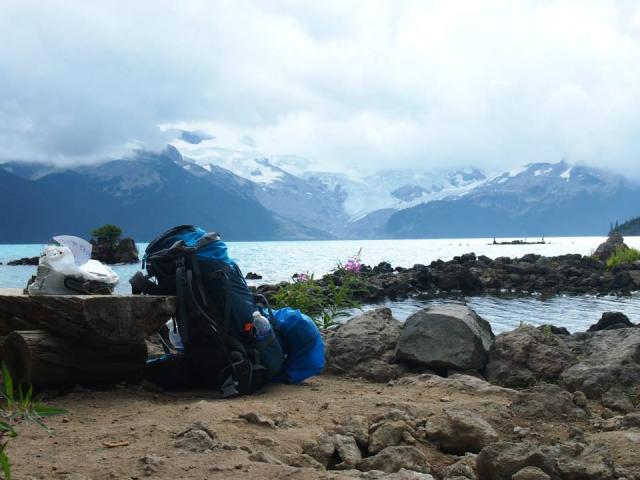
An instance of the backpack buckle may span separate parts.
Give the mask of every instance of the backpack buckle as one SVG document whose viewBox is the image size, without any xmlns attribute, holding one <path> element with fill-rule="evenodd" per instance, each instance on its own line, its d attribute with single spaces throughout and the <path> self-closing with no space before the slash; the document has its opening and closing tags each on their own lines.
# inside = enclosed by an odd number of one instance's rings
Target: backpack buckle
<svg viewBox="0 0 640 480">
<path fill-rule="evenodd" d="M 221 390 L 222 388 L 222 398 L 230 398 L 241 395 L 237 389 L 237 382 L 233 379 L 233 375 L 229 375 L 222 385 Z"/>
</svg>

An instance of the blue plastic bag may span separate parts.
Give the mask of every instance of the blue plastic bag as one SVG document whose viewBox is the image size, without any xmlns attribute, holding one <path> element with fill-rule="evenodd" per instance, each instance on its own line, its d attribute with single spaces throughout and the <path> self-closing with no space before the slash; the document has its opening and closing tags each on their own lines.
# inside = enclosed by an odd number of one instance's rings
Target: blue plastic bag
<svg viewBox="0 0 640 480">
<path fill-rule="evenodd" d="M 320 374 L 324 367 L 325 358 L 324 353 L 324 343 L 319 330 L 311 318 L 297 310 L 287 307 L 272 312 L 276 324 L 276 328 L 285 353 L 285 360 L 279 375 L 276 379 L 285 383 L 299 383 L 312 376 Z"/>
</svg>

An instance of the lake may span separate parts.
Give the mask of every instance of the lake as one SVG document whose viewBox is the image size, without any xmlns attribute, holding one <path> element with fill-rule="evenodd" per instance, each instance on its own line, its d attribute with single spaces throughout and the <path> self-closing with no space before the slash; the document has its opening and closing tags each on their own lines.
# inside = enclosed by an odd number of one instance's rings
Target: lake
<svg viewBox="0 0 640 480">
<path fill-rule="evenodd" d="M 470 252 L 494 258 L 501 256 L 517 257 L 529 253 L 552 256 L 570 253 L 591 254 L 606 237 L 547 237 L 545 245 L 492 245 L 493 238 L 455 239 L 374 240 L 243 242 L 228 242 L 230 255 L 238 262 L 244 273 L 251 271 L 263 276 L 262 280 L 249 282 L 250 284 L 273 283 L 290 279 L 293 273 L 306 272 L 319 276 L 332 270 L 338 262 L 344 263 L 361 249 L 363 262 L 372 266 L 385 260 L 394 266 L 410 267 L 415 264 L 427 264 L 436 259 L 449 260 L 455 256 Z M 537 295 L 510 297 L 480 296 L 419 301 L 387 302 L 397 318 L 402 319 L 429 303 L 447 301 L 465 301 L 490 323 L 496 333 L 517 327 L 521 322 L 537 325 L 547 323 L 564 326 L 573 331 L 583 330 L 598 320 L 603 311 L 621 310 L 635 322 L 640 322 L 640 292 L 627 297 L 561 296 L 544 299 Z M 7 261 L 19 258 L 39 255 L 44 245 L 32 244 L 28 245 L 0 245 L 0 288 L 23 288 L 36 268 L 31 266 L 5 266 Z M 121 279 L 116 292 L 123 293 L 130 292 L 128 278 L 141 267 L 137 265 L 117 265 L 113 267 Z M 640 237 L 625 237 L 625 243 L 640 250 Z M 142 252 L 147 244 L 141 243 L 139 247 Z"/>
</svg>

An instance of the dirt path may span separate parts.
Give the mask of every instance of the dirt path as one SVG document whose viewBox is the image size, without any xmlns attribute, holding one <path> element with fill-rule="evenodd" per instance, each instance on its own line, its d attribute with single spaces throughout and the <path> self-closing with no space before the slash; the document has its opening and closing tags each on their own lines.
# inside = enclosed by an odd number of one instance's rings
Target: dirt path
<svg viewBox="0 0 640 480">
<path fill-rule="evenodd" d="M 328 472 L 269 463 L 285 458 L 287 454 L 300 454 L 303 441 L 313 439 L 325 429 L 330 430 L 347 416 L 357 414 L 373 417 L 395 408 L 410 412 L 413 416 L 426 418 L 446 407 L 458 406 L 479 414 L 496 428 L 503 439 L 515 438 L 514 425 L 532 429 L 532 435 L 549 441 L 566 438 L 569 426 L 563 423 L 529 422 L 514 418 L 508 410 L 512 395 L 501 392 L 466 392 L 445 386 L 427 388 L 423 385 L 382 385 L 324 375 L 297 386 L 274 385 L 257 395 L 230 400 L 213 399 L 205 393 L 171 395 L 146 391 L 136 387 L 124 387 L 106 391 L 76 391 L 53 399 L 52 403 L 67 409 L 69 415 L 50 419 L 48 423 L 55 432 L 52 436 L 33 426 L 21 425 L 21 436 L 11 442 L 9 451 L 13 462 L 16 479 L 133 479 L 149 477 L 159 479 L 189 479 L 340 478 L 345 475 L 336 470 Z M 195 422 L 202 422 L 213 432 L 219 444 L 211 450 L 200 453 L 175 447 L 176 436 Z M 428 443 L 417 445 L 428 456 L 434 474 L 455 460 Z M 280 424 L 276 428 L 250 424 L 238 415 L 253 412 L 274 418 Z M 581 428 L 590 429 L 586 422 Z"/>
</svg>

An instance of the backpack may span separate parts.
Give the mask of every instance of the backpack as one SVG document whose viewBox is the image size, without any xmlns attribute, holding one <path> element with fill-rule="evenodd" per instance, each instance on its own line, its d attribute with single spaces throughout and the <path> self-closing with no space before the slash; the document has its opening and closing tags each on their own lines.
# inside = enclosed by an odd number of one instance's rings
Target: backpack
<svg viewBox="0 0 640 480">
<path fill-rule="evenodd" d="M 318 328 L 311 318 L 297 310 L 287 307 L 272 311 L 275 325 L 280 337 L 283 348 L 286 354 L 284 363 L 276 379 L 286 383 L 299 383 L 310 377 L 321 373 L 324 367 L 325 358 L 324 353 L 324 343 Z"/>
<path fill-rule="evenodd" d="M 210 233 L 190 225 L 182 225 L 168 230 L 148 245 L 143 256 L 143 265 L 148 275 L 139 272 L 130 279 L 133 292 L 160 295 L 176 295 L 177 303 L 175 322 L 184 346 L 183 354 L 196 382 L 209 387 L 221 387 L 224 398 L 243 394 L 252 393 L 280 372 L 284 359 L 283 351 L 274 327 L 267 338 L 258 338 L 253 323 L 253 312 L 261 311 L 238 266 L 228 255 L 226 245 L 217 233 Z"/>
</svg>

